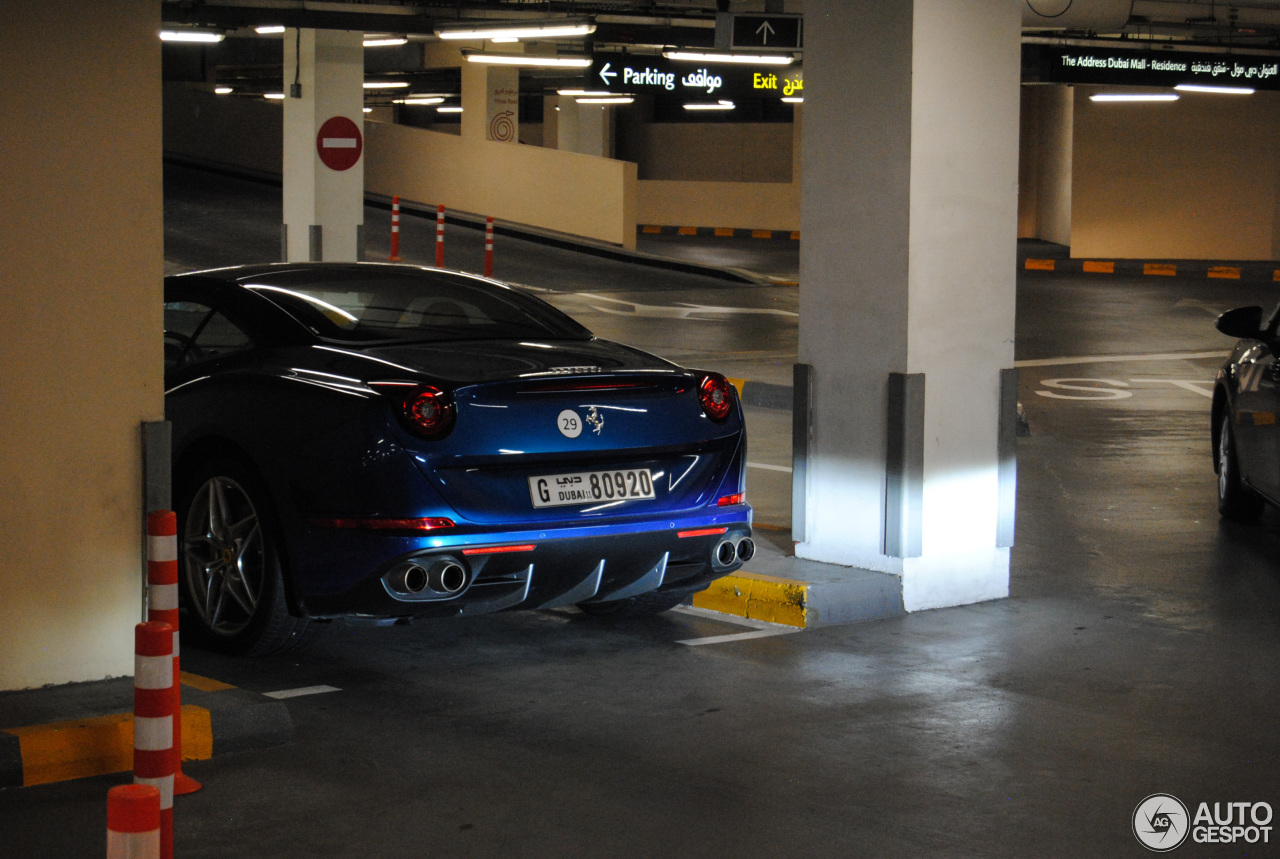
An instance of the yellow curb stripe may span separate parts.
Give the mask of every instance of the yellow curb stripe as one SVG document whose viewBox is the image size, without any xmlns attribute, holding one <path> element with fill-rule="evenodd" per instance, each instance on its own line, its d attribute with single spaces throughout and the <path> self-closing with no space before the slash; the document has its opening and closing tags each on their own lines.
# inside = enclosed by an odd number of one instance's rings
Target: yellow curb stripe
<svg viewBox="0 0 1280 859">
<path fill-rule="evenodd" d="M 677 228 L 677 232 L 679 235 L 694 236 L 697 234 L 697 228 L 693 226 L 682 226 Z"/>
<path fill-rule="evenodd" d="M 129 712 L 98 717 L 7 729 L 6 732 L 18 737 L 23 769 L 23 785 L 29 786 L 127 771 L 133 768 L 133 715 Z M 207 708 L 184 704 L 182 708 L 183 760 L 204 760 L 212 757 L 212 738 L 211 715 Z"/>
<path fill-rule="evenodd" d="M 1278 270 L 1273 270 L 1273 281 L 1280 282 L 1280 269 L 1276 269 Z"/>
<path fill-rule="evenodd" d="M 229 684 L 223 682 L 182 671 L 180 674 L 181 684 L 201 691 L 210 692 L 214 692 L 227 690 L 237 688 Z"/>
<path fill-rule="evenodd" d="M 738 394 L 740 400 L 743 395 L 743 391 L 747 380 L 728 378 L 727 381 L 734 386 Z"/>
<path fill-rule="evenodd" d="M 1241 270 L 1239 267 L 1219 266 L 1213 266 L 1208 269 L 1208 278 L 1235 279 L 1241 279 Z"/>
<path fill-rule="evenodd" d="M 741 617 L 802 628 L 806 627 L 806 608 L 808 583 L 748 572 L 740 572 L 714 581 L 708 589 L 694 595 L 692 603 L 696 607 Z"/>
<path fill-rule="evenodd" d="M 1032 270 L 1055 271 L 1055 260 L 1049 259 L 1037 259 L 1027 258 L 1024 266 L 1026 270 Z"/>
<path fill-rule="evenodd" d="M 770 230 L 752 230 L 752 238 L 761 239 L 771 239 L 774 233 Z"/>
<path fill-rule="evenodd" d="M 661 234 L 661 226 L 655 225 L 644 225 L 642 228 L 642 233 L 649 234 Z"/>
<path fill-rule="evenodd" d="M 792 231 L 790 234 L 790 239 L 796 241 L 800 240 L 800 231 Z"/>
<path fill-rule="evenodd" d="M 1143 275 L 1166 276 L 1176 276 L 1178 267 L 1174 264 L 1145 263 L 1143 267 Z"/>
<path fill-rule="evenodd" d="M 714 235 L 718 237 L 733 237 L 735 232 L 733 228 L 715 228 Z"/>
<path fill-rule="evenodd" d="M 1110 274 L 1114 273 L 1115 262 L 1087 261 L 1083 262 L 1083 271 L 1087 273 L 1103 273 Z"/>
</svg>

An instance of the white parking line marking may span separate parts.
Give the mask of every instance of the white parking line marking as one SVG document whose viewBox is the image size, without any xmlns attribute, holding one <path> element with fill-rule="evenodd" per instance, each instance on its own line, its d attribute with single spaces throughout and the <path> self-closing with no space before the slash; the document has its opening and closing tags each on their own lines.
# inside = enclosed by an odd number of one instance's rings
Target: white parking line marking
<svg viewBox="0 0 1280 859">
<path fill-rule="evenodd" d="M 802 628 L 794 627 L 730 615 L 705 609 L 687 606 L 678 606 L 671 611 L 730 624 L 750 627 L 754 631 L 748 632 L 682 640 L 675 642 L 689 646 L 710 645 L 803 632 Z"/>
<path fill-rule="evenodd" d="M 278 700 L 332 692 L 342 691 L 339 688 L 327 685 L 317 685 L 315 686 L 303 687 L 264 693 L 264 696 Z"/>
<path fill-rule="evenodd" d="M 1167 383 L 1203 396 L 1212 399 L 1214 380 L 1179 380 L 1159 378 L 1149 378 L 1139 377 L 1128 380 L 1133 383 Z"/>
<path fill-rule="evenodd" d="M 1226 351 L 1214 351 L 1210 352 L 1193 352 L 1133 355 L 1110 355 L 1063 357 L 1014 361 L 1014 367 L 1054 366 L 1078 364 L 1118 362 L 1160 361 L 1211 358 L 1224 358 L 1230 353 Z"/>
<path fill-rule="evenodd" d="M 747 462 L 747 467 L 751 468 L 788 473 L 792 473 L 792 467 L 767 464 L 754 462 Z"/>
</svg>

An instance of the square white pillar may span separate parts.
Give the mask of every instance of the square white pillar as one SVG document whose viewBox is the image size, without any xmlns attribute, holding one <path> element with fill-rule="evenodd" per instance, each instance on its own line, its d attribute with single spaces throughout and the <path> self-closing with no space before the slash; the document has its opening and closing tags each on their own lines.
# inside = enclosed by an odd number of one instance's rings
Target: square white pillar
<svg viewBox="0 0 1280 859">
<path fill-rule="evenodd" d="M 908 611 L 1007 596 L 1009 553 L 996 534 L 1003 517 L 1011 516 L 1000 467 L 1001 370 L 1012 367 L 1015 305 L 1020 24 L 1018 0 L 809 0 L 807 41 L 803 162 L 800 361 L 813 368 L 812 439 L 802 492 L 806 533 L 797 536 L 799 557 L 899 574 Z M 908 408 L 890 409 L 890 375 L 910 379 Z M 905 482 L 915 484 L 908 504 L 899 491 Z M 903 443 L 912 467 L 900 469 Z"/>
<path fill-rule="evenodd" d="M 363 90 L 364 62 L 361 32 L 289 29 L 284 36 L 284 127 L 283 190 L 286 261 L 355 261 L 360 258 L 363 222 Z M 301 96 L 295 99 L 290 92 L 295 81 L 301 86 Z M 340 123 L 325 126 L 333 119 L 345 119 L 351 124 Z M 321 138 L 321 128 L 338 129 Z"/>
</svg>

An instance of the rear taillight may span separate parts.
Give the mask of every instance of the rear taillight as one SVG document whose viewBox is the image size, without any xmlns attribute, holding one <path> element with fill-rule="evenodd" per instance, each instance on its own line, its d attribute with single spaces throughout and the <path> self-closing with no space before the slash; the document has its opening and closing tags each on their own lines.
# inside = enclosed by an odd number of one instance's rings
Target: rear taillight
<svg viewBox="0 0 1280 859">
<path fill-rule="evenodd" d="M 409 431 L 424 439 L 440 439 L 447 435 L 453 427 L 456 417 L 456 408 L 450 393 L 429 385 L 409 385 L 391 382 L 375 382 L 369 384 L 392 399 L 396 405 L 397 416 Z"/>
<path fill-rule="evenodd" d="M 717 506 L 729 506 L 743 503 L 745 498 L 745 493 L 737 493 L 720 497 L 717 502 Z"/>
<path fill-rule="evenodd" d="M 732 388 L 728 381 L 721 375 L 712 373 L 705 376 L 699 386 L 699 398 L 703 410 L 710 419 L 717 422 L 725 420 L 729 415 L 732 405 Z"/>
</svg>

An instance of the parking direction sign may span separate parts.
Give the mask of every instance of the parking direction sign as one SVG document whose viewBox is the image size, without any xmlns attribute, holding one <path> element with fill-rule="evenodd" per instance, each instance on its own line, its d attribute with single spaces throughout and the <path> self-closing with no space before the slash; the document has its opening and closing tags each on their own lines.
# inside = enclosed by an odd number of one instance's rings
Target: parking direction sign
<svg viewBox="0 0 1280 859">
<path fill-rule="evenodd" d="M 321 126 L 317 135 L 316 144 L 319 157 L 326 166 L 336 171 L 344 171 L 354 166 L 360 159 L 363 144 L 361 131 L 353 121 L 344 116 L 334 116 L 324 122 Z"/>
<path fill-rule="evenodd" d="M 798 15 L 770 14 L 735 14 L 733 18 L 731 49 L 756 49 L 799 50 L 802 46 L 803 17 Z"/>
</svg>

